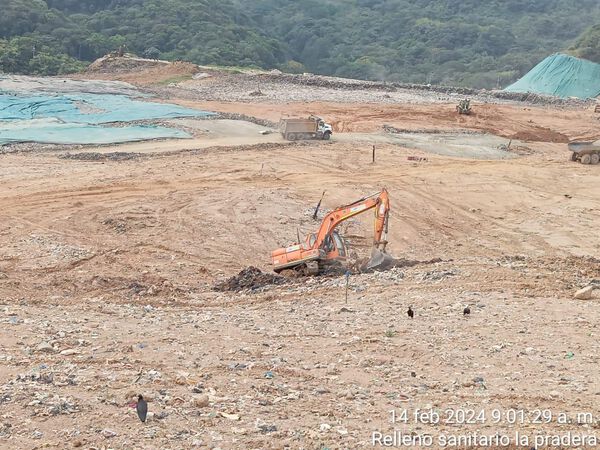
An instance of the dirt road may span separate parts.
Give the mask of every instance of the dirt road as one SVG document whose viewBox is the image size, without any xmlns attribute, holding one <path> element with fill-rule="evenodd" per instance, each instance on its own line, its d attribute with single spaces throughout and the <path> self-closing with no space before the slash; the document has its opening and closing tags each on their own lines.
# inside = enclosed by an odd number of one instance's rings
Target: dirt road
<svg viewBox="0 0 600 450">
<path fill-rule="evenodd" d="M 371 447 L 373 432 L 456 433 L 482 433 L 597 432 L 597 417 L 590 424 L 495 424 L 491 420 L 469 425 L 390 424 L 389 410 L 465 408 L 493 411 L 549 409 L 557 413 L 595 412 L 600 380 L 595 374 L 598 363 L 598 300 L 573 300 L 575 290 L 600 280 L 600 236 L 594 231 L 600 221 L 598 167 L 568 163 L 564 144 L 545 139 L 527 141 L 530 152 L 503 161 L 448 157 L 388 142 L 377 143 L 377 163 L 371 164 L 371 144 L 351 141 L 296 143 L 273 142 L 231 147 L 190 148 L 169 142 L 178 154 L 146 154 L 126 161 L 61 159 L 58 152 L 1 155 L 0 227 L 0 443 L 8 448 L 339 448 Z M 417 264 L 387 272 L 351 276 L 348 304 L 344 298 L 345 279 L 335 277 L 293 280 L 285 284 L 238 293 L 212 291 L 213 284 L 251 265 L 269 271 L 269 251 L 317 228 L 310 213 L 324 190 L 324 208 L 331 208 L 386 186 L 391 195 L 390 252 Z M 588 111 L 530 110 L 500 120 L 503 137 L 543 126 L 569 137 L 591 133 Z M 435 118 L 436 107 L 423 105 L 390 124 L 402 128 L 489 129 L 492 118 L 479 128 L 477 117 L 461 122 Z M 343 229 L 356 253 L 368 254 L 372 216 L 364 215 Z M 321 105 L 340 125 L 368 107 Z M 150 419 L 141 425 L 130 405 L 140 392 L 149 399 Z M 371 132 L 403 110 L 400 106 L 353 129 L 358 133 Z M 236 111 L 270 119 L 276 115 L 271 105 L 239 104 Z M 233 110 L 234 105 L 223 103 L 209 109 Z M 486 111 L 502 113 L 504 106 L 485 106 Z M 408 161 L 408 155 L 427 157 L 427 162 Z M 405 310 L 412 305 L 417 317 L 408 320 Z M 463 317 L 464 306 L 471 305 L 471 317 Z"/>
<path fill-rule="evenodd" d="M 422 104 L 410 104 L 400 103 L 388 105 L 375 103 L 357 104 L 340 104 L 315 101 L 309 102 L 237 103 L 229 102 L 188 100 L 184 98 L 174 98 L 170 100 L 182 105 L 211 111 L 240 113 L 277 122 L 283 116 L 304 116 L 317 113 L 333 125 L 335 132 L 372 132 L 380 130 L 383 125 L 390 125 L 397 128 L 409 130 L 430 130 L 439 131 L 474 130 L 488 133 L 503 137 L 528 141 L 562 143 L 577 139 L 593 139 L 600 136 L 597 129 L 597 119 L 593 111 L 586 109 L 561 109 L 527 105 L 473 104 L 474 115 L 468 116 L 458 116 L 455 111 L 456 103 Z"/>
</svg>

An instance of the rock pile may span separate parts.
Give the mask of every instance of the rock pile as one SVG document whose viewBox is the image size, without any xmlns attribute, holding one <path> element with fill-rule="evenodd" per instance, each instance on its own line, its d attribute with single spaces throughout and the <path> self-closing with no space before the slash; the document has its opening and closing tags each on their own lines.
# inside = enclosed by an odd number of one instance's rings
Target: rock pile
<svg viewBox="0 0 600 450">
<path fill-rule="evenodd" d="M 567 106 L 580 106 L 588 104 L 588 100 L 570 98 L 562 99 L 554 96 L 531 93 L 521 93 L 498 90 L 473 89 L 464 87 L 392 82 L 377 82 L 313 75 L 273 74 L 262 74 L 257 76 L 268 81 L 275 81 L 298 85 L 347 90 L 371 90 L 393 92 L 400 90 L 433 92 L 439 94 L 454 95 L 477 96 L 536 104 Z"/>
<path fill-rule="evenodd" d="M 119 161 L 137 159 L 141 157 L 141 154 L 137 153 L 127 152 L 114 152 L 108 153 L 88 152 L 72 154 L 67 152 L 66 154 L 59 155 L 59 158 L 64 159 L 70 160 L 91 161 L 103 161 L 107 160 L 114 161 Z"/>
</svg>

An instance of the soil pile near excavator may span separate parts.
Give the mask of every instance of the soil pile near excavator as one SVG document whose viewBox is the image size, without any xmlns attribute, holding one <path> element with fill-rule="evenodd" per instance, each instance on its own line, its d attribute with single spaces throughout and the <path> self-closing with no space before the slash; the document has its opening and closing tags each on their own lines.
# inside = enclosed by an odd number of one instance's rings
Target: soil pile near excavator
<svg viewBox="0 0 600 450">
<path fill-rule="evenodd" d="M 268 286 L 285 284 L 289 281 L 285 278 L 277 275 L 262 272 L 260 269 L 251 266 L 240 271 L 238 275 L 233 276 L 223 281 L 217 283 L 213 286 L 213 290 L 224 292 L 238 292 L 246 290 L 256 290 Z"/>
</svg>

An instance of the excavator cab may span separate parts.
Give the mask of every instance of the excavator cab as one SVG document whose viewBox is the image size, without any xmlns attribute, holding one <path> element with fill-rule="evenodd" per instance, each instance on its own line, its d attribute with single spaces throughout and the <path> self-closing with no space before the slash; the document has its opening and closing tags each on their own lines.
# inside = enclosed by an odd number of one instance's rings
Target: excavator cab
<svg viewBox="0 0 600 450">
<path fill-rule="evenodd" d="M 327 260 L 337 259 L 338 260 L 345 260 L 348 254 L 347 247 L 346 243 L 344 239 L 337 231 L 333 231 L 333 232 L 326 236 L 322 244 L 321 248 L 325 251 Z M 309 247 L 312 248 L 315 243 L 316 239 L 316 233 L 311 233 L 308 240 Z"/>
</svg>

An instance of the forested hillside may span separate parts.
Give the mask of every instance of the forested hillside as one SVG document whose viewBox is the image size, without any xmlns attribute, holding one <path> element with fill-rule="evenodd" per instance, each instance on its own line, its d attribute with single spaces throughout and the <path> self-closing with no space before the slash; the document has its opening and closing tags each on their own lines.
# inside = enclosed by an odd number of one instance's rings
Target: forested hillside
<svg viewBox="0 0 600 450">
<path fill-rule="evenodd" d="M 574 47 L 569 50 L 576 56 L 590 60 L 597 63 L 600 63 L 600 25 L 596 25 L 586 30 L 577 41 Z"/>
<path fill-rule="evenodd" d="M 513 81 L 550 53 L 570 49 L 583 57 L 598 58 L 598 29 L 589 28 L 600 22 L 600 2 L 594 0 L 179 0 L 0 0 L 0 71 L 22 73 L 55 74 L 78 70 L 85 64 L 123 45 L 130 51 L 142 55 L 167 59 L 184 59 L 200 64 L 252 66 L 368 79 L 491 87 Z"/>
</svg>

